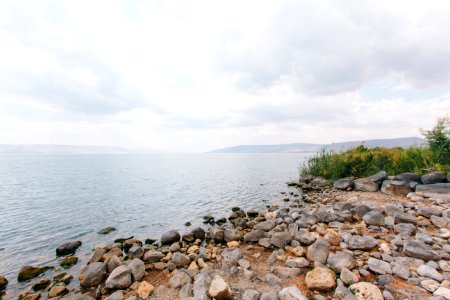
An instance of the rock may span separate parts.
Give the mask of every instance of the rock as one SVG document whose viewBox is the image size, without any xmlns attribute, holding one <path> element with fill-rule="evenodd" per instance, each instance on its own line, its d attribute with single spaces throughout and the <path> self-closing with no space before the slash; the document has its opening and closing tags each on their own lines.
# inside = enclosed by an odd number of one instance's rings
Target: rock
<svg viewBox="0 0 450 300">
<path fill-rule="evenodd" d="M 178 267 L 183 267 L 189 265 L 191 260 L 190 259 L 188 256 L 179 252 L 175 252 L 172 256 L 172 262 Z"/>
<path fill-rule="evenodd" d="M 192 229 L 192 233 L 195 239 L 198 239 L 203 240 L 205 237 L 205 230 L 200 227 L 199 227 Z"/>
<path fill-rule="evenodd" d="M 335 272 L 340 273 L 344 267 L 350 270 L 356 267 L 357 264 L 355 259 L 352 254 L 351 254 L 347 252 L 338 252 L 334 253 L 330 253 L 327 260 L 327 263 Z"/>
<path fill-rule="evenodd" d="M 409 268 L 403 265 L 396 262 L 395 262 L 390 263 L 390 264 L 393 274 L 394 275 L 401 278 L 406 280 L 410 277 L 410 273 Z"/>
<path fill-rule="evenodd" d="M 74 256 L 67 256 L 69 257 L 65 257 L 60 263 L 60 266 L 64 268 L 69 268 L 74 265 L 78 262 L 78 257 Z"/>
<path fill-rule="evenodd" d="M 285 267 L 273 267 L 272 269 L 271 267 L 271 272 L 282 278 L 289 278 L 297 276 L 301 274 L 302 273 L 301 269 L 297 268 Z"/>
<path fill-rule="evenodd" d="M 216 275 L 213 279 L 209 288 L 208 293 L 209 296 L 217 300 L 223 300 L 232 298 L 233 293 L 232 292 L 230 287 L 229 286 L 223 279 L 220 275 Z"/>
<path fill-rule="evenodd" d="M 367 264 L 370 270 L 378 274 L 384 275 L 385 274 L 392 274 L 392 271 L 390 266 L 389 263 L 381 260 L 377 259 L 371 257 L 367 262 Z"/>
<path fill-rule="evenodd" d="M 112 227 L 106 227 L 102 229 L 98 232 L 98 234 L 102 234 L 105 235 L 110 233 L 111 232 L 116 231 L 116 228 Z"/>
<path fill-rule="evenodd" d="M 143 261 L 137 258 L 133 258 L 128 264 L 129 269 L 130 268 L 133 279 L 133 281 L 139 281 L 144 277 L 145 273 L 145 265 Z"/>
<path fill-rule="evenodd" d="M 427 280 L 422 280 L 420 283 L 421 286 L 430 292 L 432 292 L 432 293 L 439 288 L 440 285 L 439 282 L 436 281 L 432 279 L 425 279 Z"/>
<path fill-rule="evenodd" d="M 374 238 L 370 236 L 359 236 L 353 235 L 346 241 L 349 247 L 349 249 L 356 250 L 369 250 L 377 246 L 378 245 L 378 241 Z"/>
<path fill-rule="evenodd" d="M 287 232 L 278 232 L 274 234 L 273 234 L 271 238 L 271 244 L 276 247 L 281 248 L 283 248 L 292 240 L 290 234 Z"/>
<path fill-rule="evenodd" d="M 108 296 L 108 300 L 123 300 L 124 298 L 123 292 L 122 290 L 118 290 L 116 291 L 110 295 Z"/>
<path fill-rule="evenodd" d="M 27 293 L 20 294 L 18 299 L 23 300 L 36 300 L 40 299 L 41 295 L 40 293 L 31 293 L 25 292 Z"/>
<path fill-rule="evenodd" d="M 169 281 L 169 286 L 173 288 L 180 288 L 185 285 L 192 282 L 190 281 L 192 281 L 190 276 L 184 272 L 182 271 L 178 271 L 173 275 Z"/>
<path fill-rule="evenodd" d="M 329 253 L 330 244 L 325 240 L 321 238 L 319 238 L 308 248 L 307 255 L 308 260 L 315 262 L 319 262 L 324 265 L 327 260 Z"/>
<path fill-rule="evenodd" d="M 241 235 L 240 231 L 233 229 L 228 229 L 224 231 L 224 240 L 227 242 L 235 241 L 239 241 L 242 239 L 242 235 Z"/>
<path fill-rule="evenodd" d="M 394 226 L 394 231 L 399 234 L 403 236 L 411 236 L 415 234 L 417 230 L 416 226 L 412 224 L 408 223 L 400 223 L 395 225 Z"/>
<path fill-rule="evenodd" d="M 430 249 L 427 245 L 422 242 L 414 240 L 409 240 L 404 243 L 403 252 L 405 255 L 416 258 L 426 260 L 426 261 L 431 260 L 439 260 L 439 255 L 434 251 Z"/>
<path fill-rule="evenodd" d="M 107 269 L 105 264 L 100 262 L 96 262 L 90 264 L 83 268 L 81 272 L 79 280 L 80 280 L 80 285 L 84 288 L 88 288 L 93 287 L 101 283 L 104 279 L 106 275 Z"/>
<path fill-rule="evenodd" d="M 438 183 L 442 183 L 446 181 L 446 176 L 444 173 L 438 172 L 433 172 L 422 176 L 421 179 L 422 183 L 425 185 L 433 184 Z"/>
<path fill-rule="evenodd" d="M 94 253 L 91 258 L 90 257 L 89 263 L 100 262 L 101 260 L 102 262 L 103 256 L 106 252 L 106 250 L 102 248 L 97 247 L 96 249 L 95 247 Z"/>
<path fill-rule="evenodd" d="M 174 230 L 170 230 L 170 231 L 164 233 L 161 237 L 161 243 L 164 244 L 171 244 L 180 241 L 181 238 L 180 233 Z"/>
<path fill-rule="evenodd" d="M 348 285 L 353 284 L 359 282 L 359 279 L 357 275 L 348 269 L 344 267 L 341 270 L 340 274 L 340 278 L 344 283 Z"/>
<path fill-rule="evenodd" d="M 243 258 L 243 256 L 242 252 L 239 248 L 233 249 L 229 249 L 227 248 L 222 251 L 221 255 L 225 263 L 236 265 L 239 260 L 239 259 Z"/>
<path fill-rule="evenodd" d="M 308 300 L 308 298 L 304 296 L 302 292 L 299 290 L 297 286 L 290 286 L 281 290 L 278 294 L 279 299 L 282 300 Z"/>
<path fill-rule="evenodd" d="M 402 173 L 395 176 L 394 176 L 393 180 L 409 182 L 416 182 L 420 183 L 421 181 L 421 175 L 414 173 Z"/>
<path fill-rule="evenodd" d="M 306 284 L 309 289 L 321 291 L 331 291 L 336 285 L 336 278 L 335 274 L 331 269 L 324 267 L 317 267 L 310 271 L 306 274 L 305 281 Z"/>
<path fill-rule="evenodd" d="M 57 247 L 56 251 L 56 255 L 59 256 L 63 256 L 67 255 L 74 254 L 78 248 L 82 245 L 82 242 L 80 241 L 73 241 L 75 242 L 71 242 L 65 243 Z"/>
<path fill-rule="evenodd" d="M 110 289 L 124 289 L 128 288 L 131 284 L 132 282 L 131 271 L 129 267 L 124 265 L 116 268 L 113 271 L 108 277 L 106 281 L 105 286 Z"/>
<path fill-rule="evenodd" d="M 43 266 L 45 267 L 33 266 L 24 266 L 19 270 L 18 279 L 19 282 L 25 281 L 36 277 L 40 275 L 50 268 L 51 267 Z"/>
<path fill-rule="evenodd" d="M 450 219 L 450 218 L 444 217 L 440 217 L 432 215 L 430 219 L 434 226 L 441 228 L 448 228 L 449 226 L 448 227 Z"/>
<path fill-rule="evenodd" d="M 450 194 L 450 183 L 434 183 L 436 184 L 422 185 L 417 185 L 416 188 L 416 192 L 420 192 L 426 194 L 424 195 L 437 194 Z"/>
<path fill-rule="evenodd" d="M 395 224 L 402 223 L 404 223 L 417 224 L 416 217 L 407 213 L 395 213 L 394 216 L 394 220 Z"/>
<path fill-rule="evenodd" d="M 108 273 L 110 273 L 116 268 L 124 264 L 122 262 L 117 256 L 114 255 L 109 259 L 107 263 Z"/>
<path fill-rule="evenodd" d="M 145 262 L 149 263 L 153 263 L 158 262 L 163 258 L 166 256 L 162 253 L 163 252 L 152 250 L 146 251 L 143 258 Z"/>
<path fill-rule="evenodd" d="M 431 218 L 432 215 L 440 217 L 441 215 L 442 217 L 442 213 L 439 209 L 432 207 L 424 206 L 426 207 L 421 207 L 417 209 L 417 212 L 418 214 L 427 218 Z"/>
<path fill-rule="evenodd" d="M 381 171 L 373 175 L 368 177 L 367 179 L 374 182 L 378 184 L 382 184 L 387 178 L 388 176 L 386 172 L 385 171 Z"/>
<path fill-rule="evenodd" d="M 286 263 L 286 265 L 292 268 L 304 268 L 309 266 L 309 261 L 302 257 L 288 257 L 285 263 Z"/>
<path fill-rule="evenodd" d="M 179 242 L 176 242 L 172 244 L 169 248 L 169 252 L 173 252 L 172 253 L 180 251 L 181 248 Z"/>
<path fill-rule="evenodd" d="M 8 281 L 6 277 L 2 275 L 0 275 L 0 291 L 4 289 L 5 289 L 8 284 Z"/>
<path fill-rule="evenodd" d="M 49 286 L 51 282 L 49 279 L 45 278 L 40 278 L 34 283 L 32 287 L 34 291 L 38 291 L 46 289 Z"/>
<path fill-rule="evenodd" d="M 364 222 L 368 225 L 383 226 L 385 225 L 385 220 L 384 216 L 380 212 L 373 210 L 364 215 L 363 218 Z"/>
<path fill-rule="evenodd" d="M 435 280 L 439 282 L 443 281 L 444 278 L 443 277 L 437 270 L 427 265 L 422 265 L 417 268 L 417 272 L 420 276 L 425 277 L 427 277 Z"/>
<path fill-rule="evenodd" d="M 260 300 L 279 300 L 278 295 L 278 293 L 273 291 L 274 292 L 265 292 L 261 294 Z"/>
<path fill-rule="evenodd" d="M 341 190 L 346 190 L 353 187 L 354 183 L 353 179 L 349 178 L 341 178 L 343 179 L 339 179 L 334 182 L 334 187 Z"/>
<path fill-rule="evenodd" d="M 380 290 L 377 286 L 367 282 L 358 282 L 360 283 L 353 284 L 349 287 L 350 291 L 355 295 L 357 300 L 384 300 L 384 298 Z"/>
<path fill-rule="evenodd" d="M 366 178 L 362 178 L 354 180 L 354 184 L 355 190 L 366 192 L 376 192 L 378 189 L 378 184 Z"/>
<path fill-rule="evenodd" d="M 48 295 L 49 298 L 53 298 L 65 295 L 66 294 L 69 292 L 65 286 L 57 286 L 59 285 L 52 287 L 49 292 Z"/>
<path fill-rule="evenodd" d="M 224 239 L 224 231 L 222 229 L 216 228 L 211 228 L 210 230 L 210 234 L 212 238 L 215 242 L 222 242 Z"/>
<path fill-rule="evenodd" d="M 308 230 L 304 229 L 300 229 L 296 235 L 296 239 L 301 243 L 305 245 L 311 245 L 316 239 Z"/>
<path fill-rule="evenodd" d="M 439 287 L 433 294 L 435 296 L 441 296 L 448 300 L 450 300 L 450 288 L 443 287 Z"/>
<path fill-rule="evenodd" d="M 247 242 L 258 242 L 260 239 L 265 238 L 267 237 L 267 233 L 261 230 L 253 230 L 244 235 L 244 241 Z"/>
<path fill-rule="evenodd" d="M 258 300 L 260 296 L 260 293 L 253 289 L 249 289 L 245 290 L 242 296 L 242 300 Z"/>
<path fill-rule="evenodd" d="M 267 232 L 275 228 L 276 224 L 274 220 L 269 220 L 256 224 L 253 229 L 260 230 Z"/>
<path fill-rule="evenodd" d="M 238 262 L 239 266 L 243 269 L 249 269 L 251 265 L 249 261 L 244 259 L 239 259 Z"/>
<path fill-rule="evenodd" d="M 407 182 L 403 181 L 391 180 L 385 180 L 382 185 L 381 190 L 382 193 L 394 195 L 406 195 L 411 192 L 412 192 L 412 190 L 410 186 Z"/>
<path fill-rule="evenodd" d="M 269 283 L 269 285 L 275 288 L 281 288 L 282 284 L 282 280 L 277 276 L 271 273 L 268 273 L 264 275 L 264 280 Z"/>
<path fill-rule="evenodd" d="M 192 289 L 193 285 L 191 283 L 187 283 L 181 287 L 178 295 L 180 299 L 183 299 L 188 298 L 193 296 Z"/>
<path fill-rule="evenodd" d="M 144 253 L 144 249 L 141 247 L 137 245 L 133 245 L 128 251 L 128 258 L 131 259 L 137 258 L 140 259 L 142 258 Z"/>
</svg>

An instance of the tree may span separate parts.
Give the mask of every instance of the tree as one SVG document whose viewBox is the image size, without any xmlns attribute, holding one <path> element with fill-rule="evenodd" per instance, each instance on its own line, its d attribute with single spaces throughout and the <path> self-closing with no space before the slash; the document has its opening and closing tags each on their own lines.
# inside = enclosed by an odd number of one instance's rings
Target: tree
<svg viewBox="0 0 450 300">
<path fill-rule="evenodd" d="M 423 130 L 421 131 L 427 140 L 429 147 L 432 152 L 436 162 L 443 165 L 447 165 L 450 164 L 450 119 L 448 115 L 440 118 L 439 117 L 433 129 L 429 130 Z"/>
</svg>

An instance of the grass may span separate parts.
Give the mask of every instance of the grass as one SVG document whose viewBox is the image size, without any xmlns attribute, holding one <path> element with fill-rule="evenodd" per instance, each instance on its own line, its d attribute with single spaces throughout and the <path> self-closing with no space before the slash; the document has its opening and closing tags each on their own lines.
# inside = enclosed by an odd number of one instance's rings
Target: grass
<svg viewBox="0 0 450 300">
<path fill-rule="evenodd" d="M 364 177 L 372 175 L 381 170 L 386 171 L 389 175 L 394 175 L 407 172 L 413 172 L 423 174 L 435 170 L 446 172 L 450 171 L 450 165 L 447 157 L 445 160 L 439 159 L 434 152 L 428 147 L 412 148 L 404 149 L 399 147 L 395 148 L 386 148 L 382 147 L 370 148 L 364 146 L 360 146 L 343 152 L 320 152 L 306 160 L 300 168 L 300 173 L 304 175 L 308 174 L 316 176 L 321 176 L 327 179 L 335 180 L 339 178 L 350 177 Z"/>
</svg>

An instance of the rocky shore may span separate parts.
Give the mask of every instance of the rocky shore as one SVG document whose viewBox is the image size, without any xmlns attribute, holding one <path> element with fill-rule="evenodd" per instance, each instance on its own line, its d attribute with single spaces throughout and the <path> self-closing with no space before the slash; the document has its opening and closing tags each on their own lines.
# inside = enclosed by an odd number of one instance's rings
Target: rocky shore
<svg viewBox="0 0 450 300">
<path fill-rule="evenodd" d="M 436 172 L 422 176 L 410 173 L 389 176 L 383 171 L 367 178 L 344 178 L 331 183 L 321 178 L 302 176 L 299 181 L 288 183 L 289 190 L 282 193 L 280 203 L 268 206 L 267 211 L 244 211 L 237 207 L 231 209 L 229 218 L 215 220 L 212 215 L 204 217 L 205 227 L 190 228 L 183 233 L 172 230 L 163 234 L 159 240 L 149 239 L 143 241 L 128 237 L 113 241 L 106 247 L 94 249 L 88 264 L 77 274 L 70 272 L 72 266 L 78 263 L 77 250 L 81 245 L 81 241 L 65 243 L 58 247 L 55 254 L 61 258 L 61 269 L 53 269 L 46 266 L 23 266 L 16 280 L 27 283 L 27 288 L 20 293 L 19 299 L 158 299 L 241 299 L 245 300 L 344 299 L 348 300 L 419 299 L 450 300 L 450 175 Z M 8 280 L 0 274 L 0 286 L 5 300 L 8 296 Z"/>
</svg>

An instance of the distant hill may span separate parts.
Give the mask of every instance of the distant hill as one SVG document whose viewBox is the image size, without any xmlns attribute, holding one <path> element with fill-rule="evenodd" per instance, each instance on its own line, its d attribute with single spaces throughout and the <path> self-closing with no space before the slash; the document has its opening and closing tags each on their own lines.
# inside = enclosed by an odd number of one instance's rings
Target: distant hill
<svg viewBox="0 0 450 300">
<path fill-rule="evenodd" d="M 0 144 L 0 154 L 129 154 L 150 153 L 154 153 L 153 151 L 141 150 L 136 150 L 128 149 L 117 147 L 105 147 L 99 146 L 79 145 L 51 145 L 47 144 L 25 145 L 4 145 Z"/>
<path fill-rule="evenodd" d="M 370 148 L 377 147 L 389 147 L 387 148 L 398 147 L 407 148 L 413 146 L 419 146 L 427 143 L 424 139 L 417 137 L 404 137 L 406 138 L 384 139 L 376 139 L 361 141 L 351 141 L 329 144 L 318 144 L 298 143 L 290 144 L 268 145 L 242 145 L 213 150 L 209 153 L 312 153 L 320 151 L 323 149 L 326 151 L 334 150 L 335 151 L 344 151 L 364 144 L 365 146 Z"/>
</svg>

